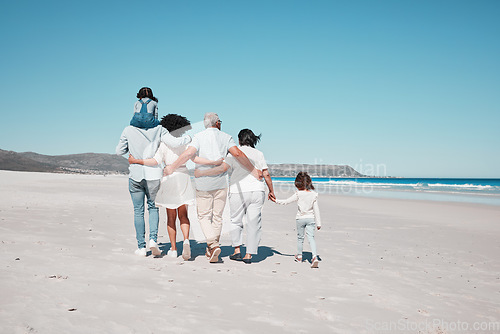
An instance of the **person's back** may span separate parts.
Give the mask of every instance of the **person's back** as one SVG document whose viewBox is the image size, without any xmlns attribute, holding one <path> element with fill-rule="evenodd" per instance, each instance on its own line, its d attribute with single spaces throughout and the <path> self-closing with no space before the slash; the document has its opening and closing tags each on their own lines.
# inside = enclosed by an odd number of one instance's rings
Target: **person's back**
<svg viewBox="0 0 500 334">
<path fill-rule="evenodd" d="M 265 191 L 265 183 L 264 179 L 258 180 L 244 167 L 233 157 L 230 154 L 225 161 L 231 167 L 230 172 L 230 192 L 233 193 L 256 191 Z M 244 145 L 239 147 L 241 151 L 245 154 L 254 166 L 258 169 L 263 170 L 268 169 L 263 153 L 255 148 Z"/>
<path fill-rule="evenodd" d="M 144 129 L 154 128 L 160 124 L 157 113 L 157 103 L 148 98 L 144 98 L 136 102 L 136 104 L 134 107 L 134 114 L 131 120 L 130 125 L 136 127 Z"/>
<path fill-rule="evenodd" d="M 316 202 L 317 204 L 318 193 L 314 191 L 310 190 L 297 190 L 296 194 L 298 199 L 297 202 L 298 210 L 297 214 L 297 218 L 304 217 L 309 217 L 314 218 L 314 206 Z"/>
<path fill-rule="evenodd" d="M 217 160 L 221 158 L 226 158 L 229 148 L 236 145 L 232 137 L 228 134 L 216 128 L 208 128 L 194 136 L 192 143 L 188 145 L 197 148 L 198 156 L 210 160 Z M 219 175 L 202 177 L 195 179 L 196 189 L 201 190 L 208 191 L 227 188 L 228 186 L 227 172 Z M 196 164 L 196 169 L 204 170 L 205 169 L 209 169 L 213 166 L 202 165 Z"/>
<path fill-rule="evenodd" d="M 158 215 L 158 209 L 155 204 L 156 195 L 160 186 L 160 180 L 164 170 L 159 166 L 146 166 L 132 163 L 129 167 L 129 190 L 134 208 L 134 223 L 138 248 L 135 252 L 136 255 L 143 256 L 147 255 L 146 248 L 145 233 L 144 210 L 144 200 L 147 200 L 149 215 L 149 246 L 154 256 L 158 256 L 162 253 L 157 244 L 157 236 L 159 216 Z M 143 129 L 132 126 L 127 126 L 123 131 L 116 149 L 116 154 L 119 155 L 129 154 L 140 159 L 148 159 L 154 156 L 158 148 L 161 141 L 173 147 L 177 147 L 185 145 L 191 141 L 190 136 L 185 136 L 178 138 L 172 136 L 166 129 L 160 125 L 150 129 Z"/>
<path fill-rule="evenodd" d="M 206 254 L 209 262 L 214 263 L 219 262 L 219 256 L 221 251 L 219 242 L 222 229 L 222 215 L 226 202 L 228 189 L 227 174 L 223 173 L 221 176 L 217 170 L 214 176 L 201 176 L 196 178 L 196 196 L 198 219 L 206 239 L 207 247 Z M 231 153 L 242 164 L 258 179 L 262 179 L 262 172 L 256 169 L 247 157 L 237 146 L 231 136 L 220 131 L 221 127 L 221 121 L 216 113 L 206 113 L 204 119 L 205 130 L 195 135 L 193 140 L 184 153 L 182 153 L 176 161 L 165 168 L 166 175 L 170 175 L 180 166 L 197 155 L 200 158 L 207 160 L 213 161 L 226 157 L 227 153 Z M 201 169 L 206 167 L 198 165 L 195 174 Z"/>
<path fill-rule="evenodd" d="M 116 149 L 116 153 L 119 155 L 129 153 L 133 156 L 139 159 L 145 159 L 152 158 L 155 154 L 160 144 L 163 126 L 159 126 L 149 129 L 143 129 L 132 126 L 127 126 L 122 133 L 122 138 L 125 138 L 127 145 L 126 150 L 124 145 L 119 145 L 123 142 L 122 139 Z M 148 180 L 155 179 L 160 179 L 162 175 L 162 170 L 160 166 L 146 166 L 135 164 L 131 164 L 129 167 L 131 178 L 137 181 L 144 179 Z"/>
<path fill-rule="evenodd" d="M 138 101 L 134 107 L 134 117 L 132 118 L 131 125 L 125 128 L 122 133 L 118 144 L 116 148 L 116 154 L 123 155 L 128 153 L 139 158 L 149 158 L 153 157 L 157 150 L 162 139 L 175 145 L 183 144 L 185 140 L 176 140 L 169 133 L 160 126 L 154 126 L 157 122 L 157 100 L 153 95 L 151 89 L 143 86 L 137 95 Z M 147 255 L 146 249 L 144 211 L 144 200 L 146 199 L 149 215 L 149 246 L 153 255 L 157 256 L 162 253 L 157 244 L 157 235 L 159 218 L 158 209 L 155 205 L 155 198 L 160 185 L 160 181 L 162 174 L 162 169 L 158 166 L 145 166 L 134 164 L 129 165 L 129 189 L 134 209 L 134 223 L 138 248 L 135 252 L 136 255 L 143 256 Z M 138 103 L 145 108 L 139 109 L 139 113 L 136 113 Z M 148 112 L 148 105 L 152 111 Z"/>
<path fill-rule="evenodd" d="M 174 148 L 188 144 L 192 140 L 188 135 L 178 138 L 173 136 L 163 127 L 160 125 L 151 129 L 143 129 L 131 126 L 127 126 L 123 131 L 119 143 L 116 148 L 116 154 L 121 155 L 129 153 L 134 157 L 138 159 L 148 159 L 154 156 L 159 147 L 160 141 Z M 161 166 L 145 166 L 137 164 L 132 164 L 128 166 L 130 172 L 129 177 L 134 180 L 139 181 L 143 179 L 148 180 L 160 180 L 163 174 Z"/>
<path fill-rule="evenodd" d="M 134 105 L 134 113 L 129 125 L 136 127 L 144 129 L 148 129 L 153 128 L 159 125 L 160 123 L 158 119 L 158 100 L 153 94 L 151 88 L 147 87 L 142 87 L 137 94 L 138 101 Z"/>
<path fill-rule="evenodd" d="M 156 160 L 159 161 L 157 158 L 162 158 L 161 161 L 165 166 L 171 164 L 177 160 L 181 154 L 185 151 L 187 145 L 183 145 L 176 148 L 167 146 L 165 143 L 161 142 L 155 157 Z M 185 168 L 187 164 L 183 164 L 183 165 L 178 168 Z"/>
<path fill-rule="evenodd" d="M 269 188 L 269 198 L 274 198 L 271 178 L 268 172 L 268 167 L 263 153 L 254 147 L 260 140 L 260 135 L 255 135 L 251 129 L 242 129 L 238 134 L 239 150 L 244 153 L 255 168 L 262 170 L 265 179 L 259 180 L 252 175 L 231 153 L 224 162 L 229 166 L 230 190 L 229 202 L 231 221 L 231 226 L 230 233 L 234 249 L 234 253 L 230 256 L 230 260 L 241 260 L 249 265 L 252 261 L 252 255 L 257 255 L 262 232 L 262 210 L 265 200 L 266 182 Z M 246 229 L 247 240 L 246 245 L 246 255 L 242 258 L 241 247 L 243 244 L 243 230 Z"/>
<path fill-rule="evenodd" d="M 318 194 L 314 190 L 311 178 L 307 172 L 299 172 L 295 180 L 295 184 L 297 191 L 290 197 L 284 200 L 275 199 L 275 203 L 285 205 L 296 201 L 298 205 L 298 211 L 296 217 L 298 244 L 298 252 L 294 259 L 298 262 L 302 262 L 302 256 L 304 237 L 304 233 L 307 234 L 313 256 L 311 263 L 311 268 L 318 268 L 318 262 L 316 246 L 314 238 L 314 228 L 321 229 L 321 221 L 318 203 Z"/>
</svg>

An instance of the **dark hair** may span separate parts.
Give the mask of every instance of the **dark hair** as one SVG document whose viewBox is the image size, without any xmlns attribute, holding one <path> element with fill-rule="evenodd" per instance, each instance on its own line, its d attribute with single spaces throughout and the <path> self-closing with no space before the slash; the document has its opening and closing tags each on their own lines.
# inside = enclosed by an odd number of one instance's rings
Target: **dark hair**
<svg viewBox="0 0 500 334">
<path fill-rule="evenodd" d="M 149 98 L 154 101 L 158 103 L 158 99 L 155 97 L 154 96 L 152 91 L 151 88 L 147 87 L 142 87 L 137 94 L 137 98 L 141 99 L 144 98 Z"/>
<path fill-rule="evenodd" d="M 179 137 L 187 131 L 191 129 L 190 121 L 185 117 L 180 115 L 174 114 L 169 114 L 162 117 L 160 124 L 170 132 L 174 136 Z"/>
<path fill-rule="evenodd" d="M 255 145 L 260 141 L 261 135 L 256 136 L 251 129 L 243 129 L 239 132 L 238 137 L 240 146 L 249 146 L 255 149 Z"/>
<path fill-rule="evenodd" d="M 315 189 L 312 183 L 311 177 L 309 176 L 307 172 L 299 172 L 295 180 L 295 186 L 300 190 L 313 190 Z"/>
</svg>

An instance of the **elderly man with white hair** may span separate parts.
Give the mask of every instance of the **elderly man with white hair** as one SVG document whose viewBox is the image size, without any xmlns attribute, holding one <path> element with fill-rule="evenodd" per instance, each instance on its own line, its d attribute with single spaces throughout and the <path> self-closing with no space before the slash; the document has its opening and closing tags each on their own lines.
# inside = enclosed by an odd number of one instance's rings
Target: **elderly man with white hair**
<svg viewBox="0 0 500 334">
<path fill-rule="evenodd" d="M 221 251 L 219 242 L 222 228 L 222 215 L 226 202 L 229 184 L 227 173 L 217 175 L 200 177 L 195 179 L 197 207 L 198 219 L 207 242 L 207 250 L 206 254 L 211 263 L 219 262 L 219 256 Z M 216 113 L 206 113 L 204 119 L 205 130 L 195 135 L 185 152 L 181 154 L 175 162 L 165 168 L 164 175 L 169 175 L 190 159 L 197 155 L 203 158 L 214 160 L 225 158 L 229 152 L 235 158 L 257 179 L 262 179 L 262 171 L 256 169 L 249 159 L 237 146 L 232 137 L 228 134 L 221 131 L 221 121 Z M 202 170 L 212 167 L 197 164 L 196 169 Z"/>
</svg>

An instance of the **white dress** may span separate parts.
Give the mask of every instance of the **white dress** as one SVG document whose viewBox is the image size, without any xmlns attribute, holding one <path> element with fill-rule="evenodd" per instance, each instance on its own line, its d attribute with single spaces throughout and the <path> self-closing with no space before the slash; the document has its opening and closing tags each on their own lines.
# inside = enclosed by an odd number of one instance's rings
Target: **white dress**
<svg viewBox="0 0 500 334">
<path fill-rule="evenodd" d="M 169 209 L 175 209 L 183 205 L 192 205 L 195 201 L 195 195 L 194 188 L 191 181 L 191 177 L 188 172 L 186 165 L 181 165 L 173 174 L 162 177 L 160 187 L 156 197 L 156 206 L 165 207 Z M 185 150 L 187 146 L 181 146 L 177 148 L 170 148 L 162 142 L 159 147 L 154 157 L 154 158 L 159 164 L 168 165 L 172 164 Z"/>
</svg>

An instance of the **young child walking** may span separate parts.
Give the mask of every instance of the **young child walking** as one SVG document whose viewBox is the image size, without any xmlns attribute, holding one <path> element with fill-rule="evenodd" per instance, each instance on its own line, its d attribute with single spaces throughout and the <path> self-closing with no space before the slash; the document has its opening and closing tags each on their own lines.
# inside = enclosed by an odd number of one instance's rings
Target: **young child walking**
<svg viewBox="0 0 500 334">
<path fill-rule="evenodd" d="M 153 94 L 152 89 L 148 87 L 144 87 L 139 90 L 136 96 L 139 100 L 135 102 L 134 107 L 134 114 L 129 125 L 139 128 L 146 129 L 153 128 L 159 125 L 161 123 L 158 119 L 158 100 Z"/>
<path fill-rule="evenodd" d="M 314 234 L 316 227 L 319 231 L 321 227 L 321 223 L 318 202 L 318 193 L 314 191 L 314 187 L 311 178 L 307 172 L 299 172 L 295 180 L 295 185 L 297 190 L 290 198 L 283 200 L 274 200 L 278 204 L 285 205 L 296 201 L 298 205 L 298 210 L 296 218 L 298 245 L 298 251 L 294 261 L 302 262 L 302 257 L 304 237 L 304 233 L 307 235 L 313 256 L 311 263 L 311 268 L 318 268 L 319 264 Z"/>
</svg>

